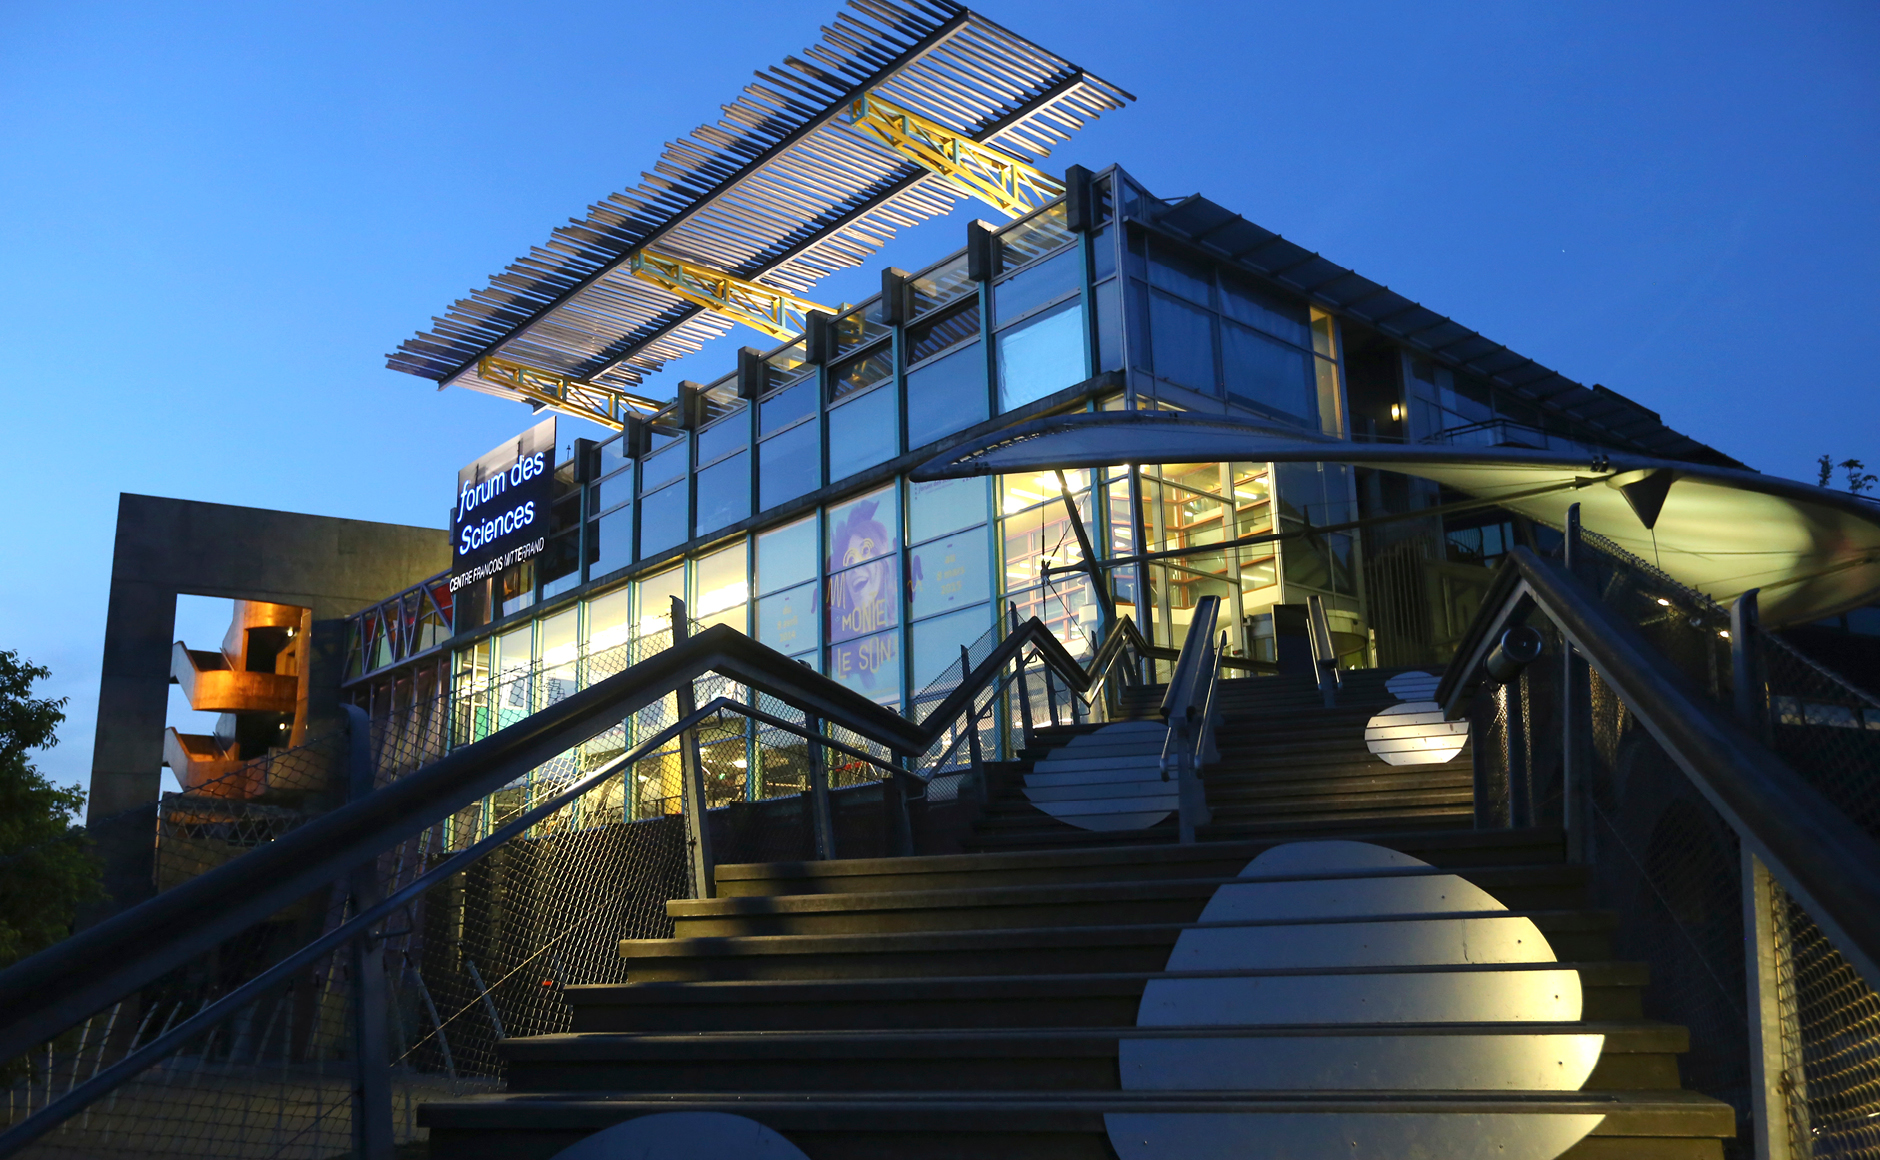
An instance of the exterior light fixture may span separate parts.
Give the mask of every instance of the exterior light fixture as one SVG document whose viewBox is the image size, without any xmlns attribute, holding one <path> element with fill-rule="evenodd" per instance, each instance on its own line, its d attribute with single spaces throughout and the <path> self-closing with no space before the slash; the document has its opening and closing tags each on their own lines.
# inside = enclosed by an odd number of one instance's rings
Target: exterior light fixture
<svg viewBox="0 0 1880 1160">
<path fill-rule="evenodd" d="M 1671 603 L 1667 598 L 1660 597 L 1656 599 L 1656 603 L 1661 606 L 1666 607 L 1670 607 Z"/>
<path fill-rule="evenodd" d="M 733 761 L 734 768 L 743 769 L 748 768 L 748 761 L 744 758 L 739 758 Z"/>
<path fill-rule="evenodd" d="M 1390 417 L 1392 421 L 1400 421 L 1403 417 L 1403 406 L 1399 403 L 1392 403 L 1390 409 Z"/>
<path fill-rule="evenodd" d="M 1726 640 L 1731 639 L 1731 633 L 1727 630 L 1719 630 L 1719 637 Z"/>
</svg>

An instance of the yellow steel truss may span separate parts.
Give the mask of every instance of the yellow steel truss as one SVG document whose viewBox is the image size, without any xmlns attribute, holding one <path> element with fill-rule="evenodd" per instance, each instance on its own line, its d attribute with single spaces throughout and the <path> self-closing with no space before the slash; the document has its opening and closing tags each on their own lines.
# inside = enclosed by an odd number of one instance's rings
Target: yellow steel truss
<svg viewBox="0 0 1880 1160">
<path fill-rule="evenodd" d="M 629 272 L 705 309 L 750 326 L 782 341 L 803 333 L 807 327 L 806 315 L 810 312 L 835 313 L 829 307 L 680 258 L 642 250 L 630 256 Z"/>
<path fill-rule="evenodd" d="M 620 430 L 628 417 L 649 415 L 660 409 L 661 403 L 604 385 L 541 370 L 494 356 L 485 356 L 478 360 L 478 375 L 485 382 L 506 387 L 534 402 Z"/>
<path fill-rule="evenodd" d="M 1015 218 L 1065 194 L 1064 183 L 1023 161 L 870 93 L 852 102 L 848 122 L 861 136 L 889 147 L 961 189 Z"/>
</svg>

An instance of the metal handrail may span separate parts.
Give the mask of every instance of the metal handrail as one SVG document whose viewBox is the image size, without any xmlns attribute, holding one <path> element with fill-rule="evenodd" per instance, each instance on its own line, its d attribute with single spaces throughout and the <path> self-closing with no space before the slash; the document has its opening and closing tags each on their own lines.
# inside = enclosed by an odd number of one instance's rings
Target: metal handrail
<svg viewBox="0 0 1880 1160">
<path fill-rule="evenodd" d="M 1203 596 L 1195 606 L 1187 634 L 1160 709 L 1168 728 L 1161 760 L 1162 779 L 1178 781 L 1178 838 L 1183 845 L 1195 843 L 1197 829 L 1211 820 L 1197 766 L 1194 726 L 1193 721 L 1198 707 L 1211 708 L 1215 674 L 1219 671 L 1219 655 L 1213 639 L 1220 603 L 1218 595 Z"/>
<path fill-rule="evenodd" d="M 1148 655 L 1148 644 L 1130 617 L 1125 613 L 1106 635 L 1087 666 L 1078 664 L 1073 657 L 1069 659 L 1070 670 L 1078 675 L 1075 682 L 1067 678 L 1068 691 L 1088 705 L 1100 695 L 1109 672 L 1121 660 L 1134 652 L 1137 664 Z M 1017 652 L 996 650 L 972 670 L 972 674 L 983 674 L 964 706 L 953 711 L 956 717 L 972 706 L 969 719 L 945 750 L 914 775 L 928 782 L 955 755 L 960 745 L 969 741 L 979 723 L 997 704 L 996 696 L 982 705 L 977 704 L 978 693 L 988 687 L 988 677 L 997 679 L 997 691 L 1002 691 L 1011 681 L 999 676 L 1004 667 L 1017 655 L 1023 664 L 1034 658 L 1051 666 L 1052 671 L 1067 675 L 1060 662 L 1046 661 L 1046 655 L 1035 650 L 1028 659 Z M 958 700 L 957 691 L 925 718 L 926 724 L 945 719 L 940 712 Z M 1139 683 L 1139 674 L 1129 667 L 1124 668 L 1125 681 L 1133 685 Z M 962 680 L 961 689 L 975 683 L 967 673 Z M 1022 632 L 1032 624 L 1043 625 L 1035 618 L 1019 627 Z"/>
<path fill-rule="evenodd" d="M 350 869 L 487 795 L 702 676 L 714 673 L 769 695 L 818 720 L 839 726 L 906 759 L 924 752 L 944 732 L 944 716 L 919 725 L 733 629 L 716 625 L 482 739 L 447 754 L 401 779 L 0 971 L 0 1009 L 13 1017 L 0 1028 L 0 1058 L 10 1058 L 226 939 L 350 873 Z M 1047 664 L 1081 687 L 1087 679 L 1081 667 L 1035 617 L 1010 638 L 1007 659 L 1021 646 L 1032 645 Z M 997 670 L 982 665 L 972 679 L 989 681 Z M 955 695 L 963 699 L 978 694 L 968 681 Z"/>
<path fill-rule="evenodd" d="M 803 727 L 721 695 L 651 736 L 629 752 L 611 760 L 520 813 L 487 836 L 460 850 L 394 893 L 360 909 L 356 915 L 299 948 L 249 980 L 77 1086 L 0 1135 L 0 1157 L 8 1157 L 202 1034 L 239 1014 L 243 1008 L 324 955 L 361 937 L 373 937 L 376 924 L 527 830 L 692 729 L 730 712 L 838 751 L 891 772 L 895 767 L 849 745 L 811 733 Z M 369 776 L 370 765 L 360 767 Z"/>
<path fill-rule="evenodd" d="M 1451 717 L 1504 629 L 1537 607 L 1558 627 L 1569 644 L 1615 692 L 1702 795 L 1813 918 L 1868 983 L 1880 989 L 1880 844 L 1798 774 L 1722 711 L 1693 682 L 1566 567 L 1520 546 L 1511 549 L 1477 620 L 1439 686 L 1437 697 Z"/>
</svg>

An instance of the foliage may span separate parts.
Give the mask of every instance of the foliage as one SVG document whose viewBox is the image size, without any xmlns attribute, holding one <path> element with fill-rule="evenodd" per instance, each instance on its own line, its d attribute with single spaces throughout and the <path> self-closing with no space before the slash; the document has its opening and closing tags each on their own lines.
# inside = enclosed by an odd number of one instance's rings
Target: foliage
<svg viewBox="0 0 1880 1160">
<path fill-rule="evenodd" d="M 1817 461 L 1819 486 L 1825 487 L 1829 486 L 1834 469 L 1839 468 L 1845 471 L 1847 489 L 1851 494 L 1860 495 L 1871 491 L 1880 480 L 1880 475 L 1866 471 L 1866 466 L 1861 459 L 1851 458 L 1835 463 L 1830 455 L 1823 454 Z"/>
<path fill-rule="evenodd" d="M 100 870 L 81 829 L 72 820 L 86 800 L 83 791 L 58 787 L 46 779 L 29 760 L 29 750 L 48 748 L 57 743 L 55 731 L 64 720 L 64 701 L 32 698 L 33 683 L 50 676 L 49 670 L 22 660 L 16 651 L 0 650 L 0 967 L 48 947 L 68 934 L 79 906 L 100 897 Z"/>
</svg>

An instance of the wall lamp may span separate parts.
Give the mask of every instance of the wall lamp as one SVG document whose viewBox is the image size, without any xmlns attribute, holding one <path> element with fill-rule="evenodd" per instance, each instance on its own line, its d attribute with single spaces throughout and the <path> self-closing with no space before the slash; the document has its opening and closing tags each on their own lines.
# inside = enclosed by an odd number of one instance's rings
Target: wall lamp
<svg viewBox="0 0 1880 1160">
<path fill-rule="evenodd" d="M 1527 666 L 1539 658 L 1545 644 L 1539 632 L 1530 626 L 1521 625 L 1509 628 L 1485 660 L 1484 667 L 1489 677 L 1498 683 L 1507 684 L 1516 679 Z"/>
</svg>

